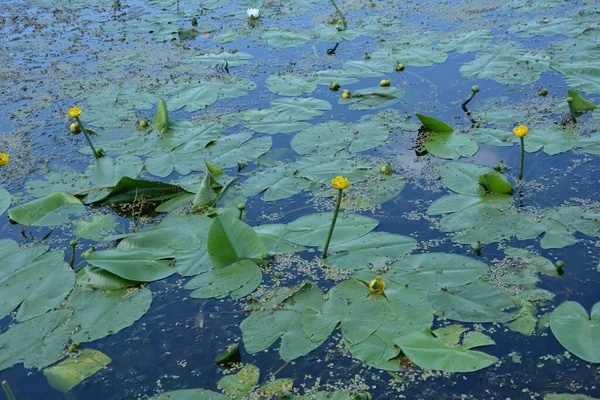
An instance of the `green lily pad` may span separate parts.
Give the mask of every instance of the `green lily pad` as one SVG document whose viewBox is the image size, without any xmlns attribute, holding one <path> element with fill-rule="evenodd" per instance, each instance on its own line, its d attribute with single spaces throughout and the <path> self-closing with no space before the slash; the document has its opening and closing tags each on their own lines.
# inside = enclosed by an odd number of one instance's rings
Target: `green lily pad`
<svg viewBox="0 0 600 400">
<path fill-rule="evenodd" d="M 332 246 L 330 250 L 334 254 L 328 255 L 326 262 L 328 265 L 344 269 L 357 269 L 368 268 L 371 260 L 378 258 L 386 260 L 391 260 L 400 257 L 413 250 L 417 244 L 416 240 L 409 237 L 383 232 L 372 232 L 355 239 Z"/>
<path fill-rule="evenodd" d="M 286 224 L 268 224 L 257 226 L 253 228 L 261 238 L 267 250 L 267 254 L 283 254 L 292 253 L 305 250 L 303 246 L 292 244 L 284 240 L 284 237 L 287 232 L 285 228 Z"/>
<path fill-rule="evenodd" d="M 44 369 L 42 374 L 47 378 L 48 382 L 53 388 L 62 392 L 66 393 L 74 387 L 110 364 L 112 360 L 100 351 L 89 349 L 80 349 L 74 357 L 68 358 L 60 363 Z"/>
<path fill-rule="evenodd" d="M 171 252 L 163 249 L 144 249 L 146 248 L 120 249 L 118 248 L 109 250 L 97 251 L 92 254 L 85 260 L 90 264 L 108 271 L 125 279 L 134 281 L 147 282 L 163 279 L 177 272 L 172 262 L 173 256 Z"/>
<path fill-rule="evenodd" d="M 195 112 L 208 106 L 220 99 L 224 99 L 240 97 L 246 95 L 248 91 L 256 89 L 256 85 L 248 79 L 226 75 L 224 76 L 216 76 L 204 78 L 202 82 L 195 84 L 183 84 L 173 88 L 175 93 L 168 101 L 168 107 L 170 111 L 178 110 L 184 107 L 186 112 Z"/>
<path fill-rule="evenodd" d="M 550 129 L 531 129 L 524 141 L 525 143 L 525 151 L 532 153 L 538 151 L 543 147 L 543 150 L 546 154 L 553 155 L 565 152 L 571 149 L 577 145 L 577 137 L 574 132 L 570 130 Z"/>
<path fill-rule="evenodd" d="M 241 192 L 246 196 L 250 197 L 258 194 L 264 191 L 263 201 L 275 201 L 293 196 L 304 190 L 309 186 L 310 182 L 302 178 L 291 176 L 294 173 L 284 166 L 281 165 L 269 168 L 254 174 L 245 181 Z"/>
<path fill-rule="evenodd" d="M 319 213 L 301 217 L 287 224 L 285 229 L 289 232 L 285 237 L 286 240 L 296 244 L 308 246 L 324 246 L 331 223 L 333 217 L 333 213 Z M 340 214 L 337 220 L 333 235 L 331 239 L 331 245 L 335 245 L 355 239 L 365 235 L 377 227 L 379 222 L 372 218 L 360 215 L 352 214 Z"/>
<path fill-rule="evenodd" d="M 519 37 L 527 37 L 565 35 L 575 37 L 579 35 L 585 31 L 588 28 L 577 19 L 566 17 L 559 17 L 549 18 L 545 17 L 541 19 L 534 19 L 515 25 L 509 28 L 508 32 Z"/>
<path fill-rule="evenodd" d="M 490 45 L 493 39 L 493 34 L 491 30 L 488 29 L 484 30 L 478 30 L 461 33 L 452 36 L 441 40 L 440 45 L 444 51 L 450 51 L 455 50 L 459 53 L 467 53 L 485 49 Z"/>
<path fill-rule="evenodd" d="M 184 63 L 210 68 L 214 68 L 218 66 L 223 66 L 227 63 L 228 67 L 235 67 L 246 64 L 254 57 L 250 54 L 245 52 L 222 52 L 220 53 L 207 53 L 193 56 L 185 60 Z"/>
<path fill-rule="evenodd" d="M 313 92 L 316 88 L 317 84 L 312 78 L 303 74 L 293 73 L 281 73 L 268 76 L 266 83 L 267 90 L 280 95 L 289 96 L 297 96 Z"/>
<path fill-rule="evenodd" d="M 122 278 L 98 267 L 91 266 L 87 266 L 77 271 L 75 278 L 76 285 L 79 287 L 92 290 L 101 290 L 110 291 L 122 289 L 140 285 L 140 282 L 128 280 Z"/>
<path fill-rule="evenodd" d="M 404 89 L 402 88 L 390 86 L 386 87 L 377 86 L 354 91 L 349 99 L 340 99 L 339 104 L 350 104 L 349 109 L 352 110 L 368 110 L 391 106 L 399 101 L 404 96 Z"/>
<path fill-rule="evenodd" d="M 522 84 L 534 82 L 540 78 L 542 73 L 548 71 L 550 58 L 541 51 L 534 52 L 528 52 L 524 45 L 516 42 L 508 42 L 500 44 L 491 45 L 477 53 L 475 60 L 466 63 L 460 68 L 460 72 L 466 77 L 471 77 L 476 76 L 481 79 L 488 78 L 504 84 Z"/>
<path fill-rule="evenodd" d="M 87 168 L 86 173 L 91 182 L 98 186 L 115 186 L 123 177 L 136 178 L 141 172 L 143 168 L 143 163 L 138 157 L 127 155 L 123 155 L 113 160 L 113 159 L 107 156 L 96 160 Z"/>
<path fill-rule="evenodd" d="M 231 400 L 230 397 L 219 393 L 208 390 L 200 389 L 180 389 L 182 390 L 177 390 L 163 393 L 159 395 L 149 398 L 152 400 L 195 400 L 199 399 L 208 400 Z"/>
<path fill-rule="evenodd" d="M 4 317 L 20 305 L 17 315 L 17 321 L 25 321 L 45 313 L 59 304 L 70 292 L 75 282 L 75 274 L 68 264 L 64 262 L 64 251 L 53 251 L 46 253 L 47 247 L 39 246 L 28 249 L 19 249 L 15 242 L 3 239 L 0 243 L 0 253 L 5 267 L 0 274 L 0 295 L 3 300 L 0 306 L 0 317 Z"/>
<path fill-rule="evenodd" d="M 401 348 L 403 352 L 410 360 L 424 369 L 439 370 L 446 372 L 473 372 L 487 367 L 497 362 L 498 358 L 482 352 L 471 350 L 457 346 L 452 346 L 433 336 L 429 329 L 422 329 L 413 331 L 405 334 L 396 339 L 395 342 Z"/>
<path fill-rule="evenodd" d="M 261 38 L 266 41 L 270 45 L 276 47 L 292 47 L 301 46 L 309 42 L 311 38 L 309 34 L 299 31 L 286 30 L 279 28 L 266 28 L 261 34 Z"/>
<path fill-rule="evenodd" d="M 457 159 L 461 157 L 469 157 L 475 154 L 478 150 L 478 146 L 476 141 L 468 135 L 458 132 L 431 132 L 428 136 L 425 146 L 428 152 L 437 157 L 449 159 Z"/>
<path fill-rule="evenodd" d="M 13 208 L 8 211 L 8 215 L 11 220 L 24 225 L 33 226 L 52 226 L 62 224 L 70 219 L 71 214 L 79 214 L 85 212 L 86 208 L 80 200 L 73 196 L 67 193 L 54 193 L 54 194 L 41 198 Z"/>
<path fill-rule="evenodd" d="M 433 312 L 424 292 L 405 287 L 397 284 L 392 281 L 386 281 L 385 296 L 371 296 L 383 305 L 384 319 L 380 327 L 366 339 L 356 344 L 344 342 L 353 355 L 364 362 L 377 368 L 392 371 L 397 371 L 400 365 L 399 355 L 400 349 L 393 341 L 402 334 L 414 330 L 431 327 L 433 320 Z M 371 271 L 363 270 L 359 276 L 368 281 L 374 277 Z"/>
<path fill-rule="evenodd" d="M 505 209 L 510 208 L 514 202 L 513 196 L 506 194 L 488 194 L 482 197 L 457 194 L 442 197 L 433 202 L 427 210 L 427 215 L 437 215 L 460 212 L 470 208 L 485 209 L 490 208 Z"/>
<path fill-rule="evenodd" d="M 516 318 L 516 315 L 504 312 L 504 310 L 514 308 L 515 304 L 508 295 L 489 283 L 478 279 L 466 285 L 461 286 L 451 287 L 446 290 L 430 291 L 428 294 L 428 298 L 436 312 L 436 314 L 444 318 L 465 322 L 507 322 Z"/>
<path fill-rule="evenodd" d="M 74 234 L 81 238 L 97 241 L 103 241 L 108 232 L 109 232 L 114 228 L 116 221 L 116 217 L 111 214 L 102 214 L 100 215 L 92 215 L 90 219 L 80 219 L 74 222 Z"/>
<path fill-rule="evenodd" d="M 483 144 L 501 147 L 505 147 L 514 146 L 512 141 L 514 136 L 513 133 L 503 129 L 485 128 L 477 128 L 471 130 L 471 135 L 479 142 Z"/>
<path fill-rule="evenodd" d="M 99 339 L 118 332 L 128 327 L 143 316 L 149 308 L 152 301 L 152 295 L 149 287 L 142 287 L 134 289 L 130 288 L 110 291 L 111 292 L 84 289 L 76 287 L 62 305 L 72 313 L 68 323 L 70 329 L 73 333 L 70 339 L 74 342 L 87 342 Z"/>
<path fill-rule="evenodd" d="M 550 314 L 550 327 L 554 335 L 561 344 L 569 351 L 585 361 L 593 363 L 600 363 L 600 303 L 596 303 L 592 308 L 591 317 L 582 305 L 573 301 L 566 301 L 559 306 Z"/>
<path fill-rule="evenodd" d="M 23 363 L 25 368 L 36 368 L 40 369 L 49 365 L 64 357 L 64 350 L 69 338 L 69 328 L 65 324 L 71 313 L 66 310 L 56 310 L 41 315 L 11 327 L 0 335 L 0 346 L 2 350 L 2 358 L 0 358 L 0 371 L 7 369 L 18 363 Z"/>
<path fill-rule="evenodd" d="M 316 341 L 309 339 L 302 329 L 301 323 L 302 311 L 306 308 L 320 308 L 323 303 L 323 292 L 314 285 L 307 283 L 302 283 L 300 289 L 290 289 L 290 295 L 282 300 L 276 303 L 263 305 L 262 309 L 253 313 L 240 324 L 243 335 L 244 345 L 247 351 L 252 354 L 265 350 L 281 337 L 281 344 L 279 350 L 280 356 L 286 361 L 290 361 L 307 354 L 321 345 L 324 340 Z"/>
<path fill-rule="evenodd" d="M 449 253 L 425 253 L 411 255 L 391 264 L 389 272 L 385 274 L 391 280 L 400 285 L 407 285 L 409 288 L 428 291 L 445 289 L 460 286 L 476 280 L 484 274 L 488 270 L 488 266 L 483 262 L 461 255 Z"/>
<path fill-rule="evenodd" d="M 484 187 L 479 182 L 479 177 L 485 174 L 493 172 L 491 168 L 474 164 L 454 162 L 446 162 L 440 169 L 440 176 L 442 181 L 446 186 L 449 189 L 460 194 L 472 196 L 484 196 L 486 192 Z"/>
<path fill-rule="evenodd" d="M 184 286 L 186 289 L 193 290 L 189 297 L 196 298 L 222 298 L 230 295 L 234 299 L 243 297 L 253 292 L 260 284 L 262 280 L 262 271 L 253 261 L 246 259 L 242 259 L 223 267 L 211 269 L 196 276 Z"/>
<path fill-rule="evenodd" d="M 88 178 L 80 172 L 72 171 L 58 172 L 60 171 L 52 171 L 45 175 L 45 180 L 31 180 L 26 183 L 26 189 L 28 193 L 37 198 L 43 197 L 57 192 L 74 193 L 88 188 L 91 186 Z"/>
<path fill-rule="evenodd" d="M 314 342 L 320 342 L 326 339 L 339 324 L 345 340 L 352 344 L 360 343 L 366 339 L 382 325 L 384 319 L 383 304 L 369 290 L 368 286 L 354 279 L 350 279 L 342 282 L 335 286 L 328 292 L 326 300 L 320 308 L 307 307 L 302 314 L 302 328 L 305 334 Z"/>
</svg>

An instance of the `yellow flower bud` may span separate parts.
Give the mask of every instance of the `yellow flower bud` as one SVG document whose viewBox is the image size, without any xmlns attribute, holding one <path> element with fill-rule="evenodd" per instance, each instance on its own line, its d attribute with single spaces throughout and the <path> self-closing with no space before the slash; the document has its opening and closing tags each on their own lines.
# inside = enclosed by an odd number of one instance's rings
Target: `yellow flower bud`
<svg viewBox="0 0 600 400">
<path fill-rule="evenodd" d="M 9 155 L 4 153 L 0 153 L 0 166 L 3 166 L 8 164 L 9 162 Z"/>
<path fill-rule="evenodd" d="M 350 184 L 348 179 L 344 177 L 340 176 L 338 176 L 332 180 L 332 186 L 336 189 L 341 190 L 345 189 L 350 186 L 348 185 Z"/>
<path fill-rule="evenodd" d="M 518 137 L 525 137 L 528 133 L 528 129 L 526 126 L 522 125 L 519 126 L 513 129 L 514 134 Z"/>
<path fill-rule="evenodd" d="M 371 292 L 372 293 L 376 295 L 381 295 L 384 293 L 385 285 L 386 285 L 381 276 L 377 276 L 375 279 L 371 280 L 369 284 L 369 288 Z"/>
<path fill-rule="evenodd" d="M 347 90 L 344 90 L 344 91 L 341 96 L 343 100 L 344 99 L 349 99 L 351 96 L 351 92 Z"/>
<path fill-rule="evenodd" d="M 339 82 L 331 82 L 329 88 L 331 89 L 329 90 L 335 91 L 339 90 L 341 86 Z"/>
<path fill-rule="evenodd" d="M 68 114 L 71 118 L 75 118 L 81 115 L 82 111 L 76 106 L 75 106 L 68 110 Z"/>
<path fill-rule="evenodd" d="M 406 64 L 401 63 L 399 64 L 397 64 L 395 70 L 399 72 L 404 71 L 406 66 L 404 65 Z"/>
<path fill-rule="evenodd" d="M 385 79 L 380 81 L 380 86 L 385 87 L 386 87 L 390 86 L 391 82 L 390 80 Z"/>
</svg>

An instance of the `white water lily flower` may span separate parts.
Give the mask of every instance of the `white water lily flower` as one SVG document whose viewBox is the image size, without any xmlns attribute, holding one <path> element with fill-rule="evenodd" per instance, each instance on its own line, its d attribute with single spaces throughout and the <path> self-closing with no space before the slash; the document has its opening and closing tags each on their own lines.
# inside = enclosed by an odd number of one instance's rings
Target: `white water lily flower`
<svg viewBox="0 0 600 400">
<path fill-rule="evenodd" d="M 250 19 L 256 19 L 258 18 L 260 13 L 258 8 L 248 8 L 247 10 L 247 14 Z"/>
</svg>

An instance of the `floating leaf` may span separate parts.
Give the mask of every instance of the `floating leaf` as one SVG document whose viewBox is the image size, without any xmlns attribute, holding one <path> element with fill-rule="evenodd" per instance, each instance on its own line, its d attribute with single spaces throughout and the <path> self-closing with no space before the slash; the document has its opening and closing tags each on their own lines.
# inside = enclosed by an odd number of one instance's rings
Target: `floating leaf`
<svg viewBox="0 0 600 400">
<path fill-rule="evenodd" d="M 294 31 L 286 30 L 279 28 L 266 28 L 261 34 L 261 38 L 266 41 L 270 45 L 276 47 L 292 47 L 304 45 L 310 41 L 311 37 L 310 35 L 301 31 Z"/>
<path fill-rule="evenodd" d="M 139 285 L 141 282 L 127 280 L 98 267 L 91 266 L 87 266 L 78 270 L 75 278 L 76 280 L 76 285 L 79 287 L 95 290 L 101 290 L 110 291 L 128 288 Z"/>
<path fill-rule="evenodd" d="M 569 351 L 585 361 L 593 363 L 600 363 L 600 303 L 596 303 L 592 308 L 590 317 L 584 307 L 578 303 L 573 301 L 566 301 L 559 306 L 550 314 L 550 327 L 554 335 L 561 344 Z"/>
<path fill-rule="evenodd" d="M 513 187 L 507 182 L 503 176 L 498 175 L 494 173 L 487 173 L 479 176 L 478 182 L 485 190 L 487 194 L 507 194 L 509 195 L 513 193 Z"/>
<path fill-rule="evenodd" d="M 5 188 L 0 187 L 0 216 L 9 208 L 12 201 L 10 193 L 4 189 Z"/>
<path fill-rule="evenodd" d="M 196 400 L 200 399 L 207 400 L 231 400 L 230 397 L 219 393 L 208 390 L 200 389 L 180 389 L 182 390 L 177 390 L 163 393 L 157 396 L 151 397 L 150 400 Z"/>
<path fill-rule="evenodd" d="M 135 179 L 125 176 L 115 185 L 107 195 L 96 201 L 97 202 L 108 203 L 113 204 L 127 202 L 133 202 L 143 198 L 150 201 L 162 201 L 174 197 L 179 193 L 183 191 L 179 186 L 173 185 L 158 181 L 154 181 Z"/>
<path fill-rule="evenodd" d="M 424 253 L 411 255 L 393 263 L 390 267 L 390 271 L 386 274 L 393 281 L 400 285 L 406 285 L 411 288 L 425 291 L 445 289 L 463 285 L 476 280 L 484 274 L 488 270 L 488 266 L 483 262 L 461 255 L 449 253 Z"/>
<path fill-rule="evenodd" d="M 189 297 L 196 298 L 222 298 L 231 295 L 232 298 L 241 298 L 253 292 L 260 284 L 262 280 L 262 272 L 255 262 L 247 259 L 241 259 L 225 266 L 209 270 L 201 273 L 188 282 L 185 286 L 186 289 L 193 290 Z"/>
<path fill-rule="evenodd" d="M 572 130 L 548 129 L 531 129 L 525 141 L 525 151 L 532 153 L 538 151 L 543 147 L 543 150 L 546 154 L 553 155 L 565 152 L 571 149 L 577 145 L 577 137 Z"/>
<path fill-rule="evenodd" d="M 103 157 L 94 161 L 86 170 L 86 174 L 95 185 L 102 186 L 115 186 L 123 177 L 136 178 L 141 172 L 143 168 L 143 163 L 138 157 L 127 155 L 123 155 L 113 160 L 111 157 Z"/>
<path fill-rule="evenodd" d="M 19 310 L 16 317 L 18 321 L 24 321 L 43 314 L 55 307 L 66 297 L 71 290 L 75 282 L 74 272 L 64 260 L 64 251 L 44 252 L 48 249 L 44 246 L 20 250 L 12 240 L 0 241 L 0 253 L 5 266 L 0 273 L 0 296 L 2 300 L 0 307 L 0 317 L 4 317 L 20 305 Z"/>
<path fill-rule="evenodd" d="M 492 173 L 492 170 L 488 167 L 473 164 L 454 162 L 446 162 L 440 169 L 440 176 L 442 181 L 446 186 L 449 189 L 455 192 L 471 196 L 485 196 L 485 188 L 483 188 L 479 182 L 479 177 L 487 173 Z"/>
<path fill-rule="evenodd" d="M 328 292 L 326 300 L 320 308 L 307 307 L 302 315 L 302 329 L 313 342 L 320 342 L 326 339 L 340 323 L 343 338 L 352 344 L 359 343 L 366 339 L 382 325 L 384 318 L 382 302 L 377 300 L 375 295 L 371 294 L 367 285 L 354 279 L 350 279 L 342 282 L 335 286 Z"/>
<path fill-rule="evenodd" d="M 433 336 L 429 329 L 423 329 L 410 332 L 403 335 L 396 339 L 395 343 L 401 347 L 402 351 L 410 360 L 424 369 L 439 370 L 446 372 L 473 372 L 488 367 L 499 360 L 495 357 L 479 351 L 468 350 L 459 346 L 451 346 L 445 343 L 441 340 Z"/>
<path fill-rule="evenodd" d="M 349 99 L 340 99 L 339 104 L 350 104 L 349 110 L 368 110 L 391 106 L 399 101 L 404 96 L 404 89 L 390 86 L 386 87 L 377 86 L 354 91 Z"/>
<path fill-rule="evenodd" d="M 425 146 L 428 152 L 437 157 L 449 159 L 457 159 L 461 157 L 469 157 L 475 154 L 478 150 L 478 146 L 475 140 L 468 135 L 458 132 L 431 132 L 428 136 Z"/>
<path fill-rule="evenodd" d="M 103 241 L 108 232 L 112 230 L 116 221 L 116 217 L 111 214 L 104 214 L 100 215 L 92 215 L 90 220 L 80 219 L 74 222 L 74 234 L 79 237 L 96 241 Z"/>
<path fill-rule="evenodd" d="M 417 244 L 416 240 L 408 237 L 384 232 L 371 232 L 353 240 L 331 246 L 331 252 L 336 254 L 328 255 L 326 262 L 328 265 L 344 269 L 357 269 L 368 268 L 371 261 L 376 258 L 382 258 L 386 260 L 390 260 L 401 257 L 415 248 Z"/>
<path fill-rule="evenodd" d="M 429 291 L 428 298 L 436 312 L 441 317 L 453 320 L 465 322 L 507 322 L 515 319 L 515 315 L 504 312 L 505 309 L 511 309 L 516 306 L 509 296 L 487 282 L 480 280 L 475 280 L 474 282 L 461 286 L 448 288 L 447 290 Z"/>
<path fill-rule="evenodd" d="M 301 246 L 292 244 L 284 240 L 284 237 L 287 232 L 285 228 L 285 224 L 267 224 L 254 227 L 255 230 L 261 238 L 266 247 L 268 254 L 283 254 L 292 253 L 304 250 L 305 248 Z"/>
<path fill-rule="evenodd" d="M 41 198 L 13 208 L 8 211 L 8 215 L 11 220 L 24 225 L 35 226 L 54 226 L 68 221 L 71 214 L 79 214 L 85 212 L 86 208 L 80 200 L 73 196 L 67 193 L 54 193 L 54 194 Z"/>
<path fill-rule="evenodd" d="M 292 96 L 297 96 L 310 93 L 316 89 L 317 84 L 312 78 L 302 74 L 292 73 L 271 74 L 266 81 L 266 86 L 268 90 L 279 95 Z"/>
<path fill-rule="evenodd" d="M 0 347 L 2 351 L 2 358 L 0 358 L 0 372 L 18 363 L 23 363 L 25 368 L 43 368 L 63 358 L 65 346 L 69 339 L 69 328 L 65 323 L 71 314 L 66 310 L 56 310 L 41 315 L 11 327 L 0 335 Z"/>
<path fill-rule="evenodd" d="M 55 389 L 65 393 L 69 391 L 75 386 L 110 364 L 112 360 L 104 354 L 96 350 L 88 349 L 80 349 L 74 357 L 68 358 L 60 363 L 44 369 L 43 374 L 47 379 L 49 384 Z"/>
<path fill-rule="evenodd" d="M 64 303 L 64 307 L 71 310 L 73 314 L 69 320 L 69 327 L 72 332 L 71 341 L 76 342 L 87 342 L 99 339 L 118 332 L 128 327 L 143 316 L 149 308 L 152 301 L 152 295 L 148 286 L 143 288 L 114 290 L 109 292 L 75 288 Z"/>
<path fill-rule="evenodd" d="M 130 280 L 144 282 L 148 282 L 162 279 L 171 275 L 176 272 L 172 262 L 173 256 L 171 251 L 160 249 L 146 249 L 142 248 L 124 249 L 117 249 L 98 251 L 91 254 L 86 260 L 89 264 L 106 270 L 125 279 Z"/>
<path fill-rule="evenodd" d="M 275 304 L 265 304 L 260 311 L 254 312 L 240 324 L 243 335 L 244 345 L 247 351 L 252 354 L 265 350 L 281 337 L 281 344 L 279 350 L 280 356 L 286 361 L 290 361 L 307 354 L 321 345 L 325 339 L 318 341 L 313 341 L 308 338 L 302 329 L 301 323 L 302 311 L 306 308 L 319 309 L 323 303 L 323 292 L 314 285 L 307 283 L 302 283 L 300 289 L 290 289 L 291 295 L 283 300 Z"/>
<path fill-rule="evenodd" d="M 333 213 L 319 213 L 301 217 L 287 224 L 286 229 L 288 232 L 284 239 L 294 243 L 309 246 L 323 246 L 327 236 L 333 215 Z M 333 235 L 331 239 L 331 244 L 334 245 L 358 238 L 375 229 L 379 222 L 372 218 L 360 215 L 352 214 L 343 214 L 338 217 Z"/>
</svg>

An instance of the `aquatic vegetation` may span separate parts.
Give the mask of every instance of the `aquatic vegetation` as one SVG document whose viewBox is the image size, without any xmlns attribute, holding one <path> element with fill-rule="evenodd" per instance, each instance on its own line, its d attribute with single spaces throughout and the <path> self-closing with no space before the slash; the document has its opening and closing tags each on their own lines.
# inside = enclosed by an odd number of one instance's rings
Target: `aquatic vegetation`
<svg viewBox="0 0 600 400">
<path fill-rule="evenodd" d="M 596 277 L 600 208 L 594 196 L 600 150 L 596 101 L 599 51 L 594 6 L 588 2 L 538 2 L 515 0 L 496 6 L 497 20 L 489 20 L 489 5 L 473 2 L 398 4 L 309 0 L 270 2 L 145 0 L 89 6 L 90 1 L 55 4 L 48 0 L 32 0 L 36 18 L 21 19 L 25 6 L 16 2 L 4 22 L 10 58 L 1 58 L 9 101 L 1 114 L 0 148 L 8 154 L 0 153 L 0 215 L 7 214 L 0 243 L 0 318 L 0 370 L 8 370 L 15 388 L 25 388 L 30 373 L 51 397 L 53 388 L 79 398 L 91 389 L 108 398 L 118 389 L 126 396 L 161 399 L 321 398 L 358 399 L 407 397 L 427 385 L 423 397 L 460 396 L 469 383 L 469 397 L 506 397 L 512 384 L 536 397 L 554 398 L 550 388 L 562 385 L 588 392 L 598 358 L 595 328 L 599 306 L 589 302 Z M 55 133 L 65 128 L 65 108 L 74 100 L 79 105 L 67 110 L 69 132 L 84 132 L 86 146 L 75 136 Z M 521 166 L 516 173 L 517 152 L 505 149 L 520 144 Z M 525 152 L 529 153 L 527 183 L 523 180 Z M 228 351 L 237 356 L 221 362 Z"/>
</svg>

